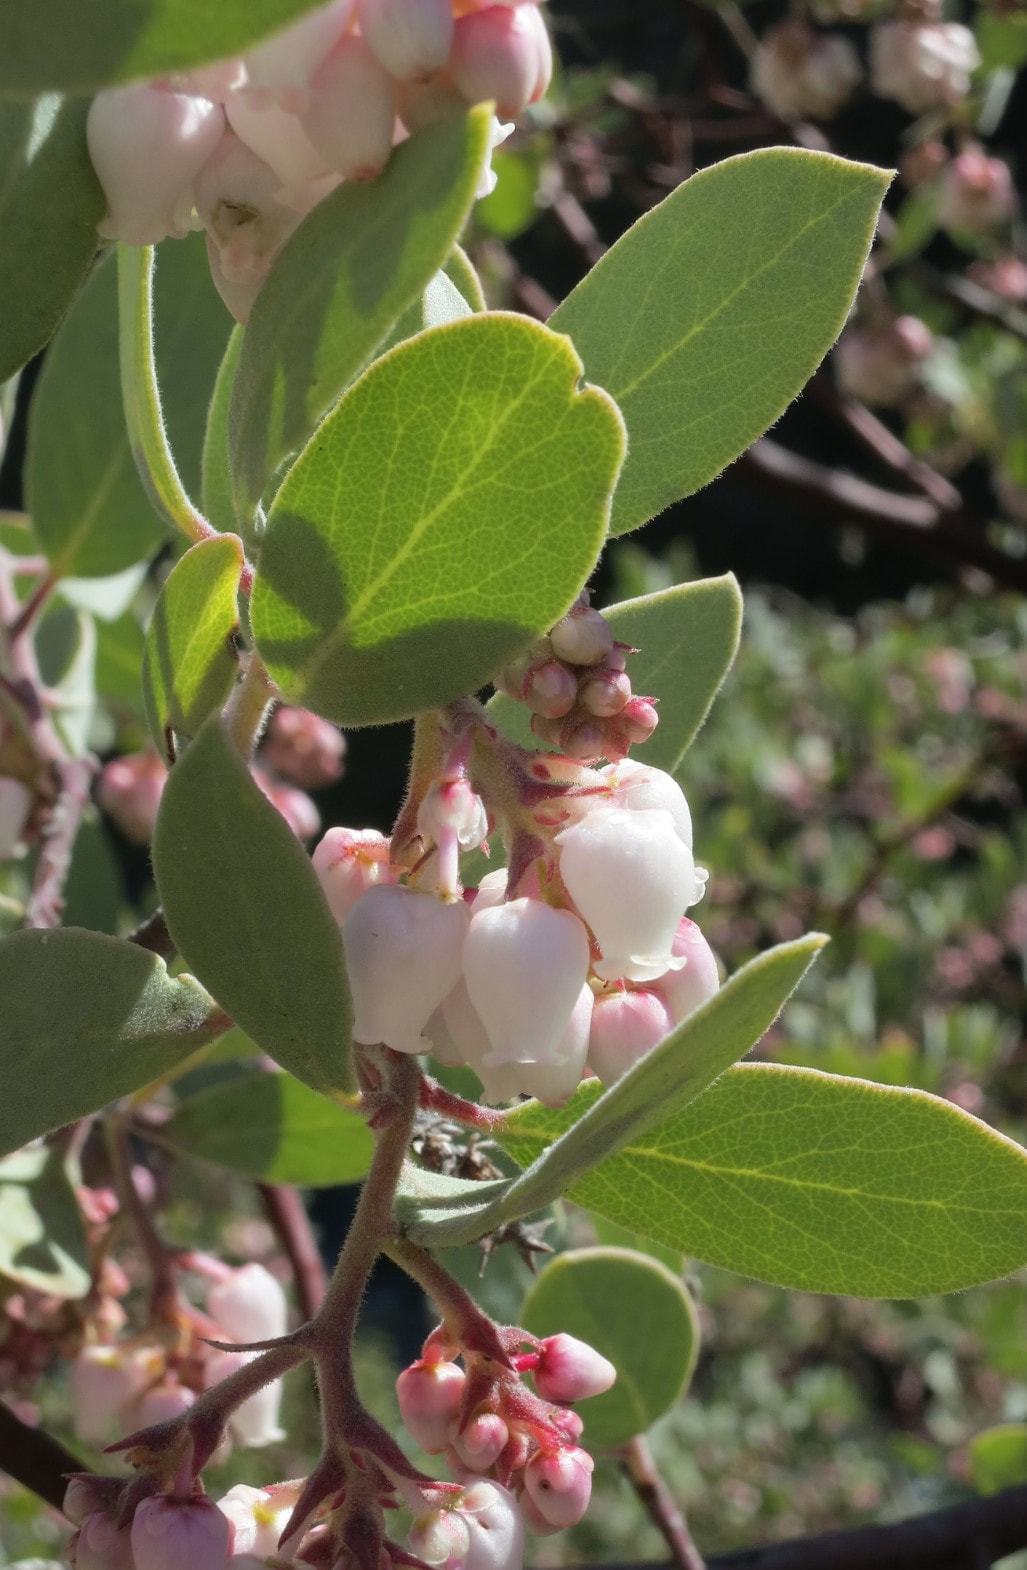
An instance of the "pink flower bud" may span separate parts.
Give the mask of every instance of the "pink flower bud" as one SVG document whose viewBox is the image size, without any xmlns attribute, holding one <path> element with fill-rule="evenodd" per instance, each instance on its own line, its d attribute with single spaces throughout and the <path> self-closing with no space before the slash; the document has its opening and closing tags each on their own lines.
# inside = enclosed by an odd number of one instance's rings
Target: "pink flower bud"
<svg viewBox="0 0 1027 1570">
<path fill-rule="evenodd" d="M 569 663 L 582 666 L 596 666 L 604 663 L 613 650 L 614 640 L 612 629 L 601 614 L 586 605 L 578 604 L 551 631 L 550 636 L 555 654 Z"/>
<path fill-rule="evenodd" d="M 0 864 L 10 860 L 19 845 L 28 820 L 32 802 L 32 794 L 21 781 L 9 778 L 0 778 Z"/>
<path fill-rule="evenodd" d="M 615 1366 L 588 1344 L 566 1333 L 560 1333 L 543 1340 L 538 1363 L 532 1374 L 536 1389 L 544 1400 L 560 1405 L 596 1396 L 610 1389 L 616 1380 Z"/>
<path fill-rule="evenodd" d="M 329 167 L 307 135 L 299 118 L 275 107 L 259 111 L 252 108 L 242 95 L 232 96 L 226 107 L 228 121 L 234 133 L 274 171 L 278 181 L 277 198 L 288 206 L 293 194 L 312 181 L 320 180 L 330 172 Z"/>
<path fill-rule="evenodd" d="M 106 1515 L 98 1513 L 87 1517 L 73 1540 L 72 1551 L 74 1556 L 71 1561 L 78 1570 L 138 1570 L 133 1554 L 130 1528 L 119 1529 Z"/>
<path fill-rule="evenodd" d="M 273 713 L 261 750 L 261 760 L 269 770 L 305 790 L 320 789 L 338 780 L 342 772 L 346 744 L 344 736 L 337 727 L 308 710 L 287 705 L 279 705 Z"/>
<path fill-rule="evenodd" d="M 848 100 L 862 76 L 858 53 L 852 43 L 842 35 L 818 33 L 800 19 L 789 19 L 764 31 L 753 57 L 751 75 L 753 89 L 773 113 L 786 120 L 801 118 L 828 119 Z"/>
<path fill-rule="evenodd" d="M 159 1493 L 145 1499 L 137 1506 L 131 1528 L 131 1547 L 137 1570 L 224 1570 L 231 1550 L 232 1526 L 213 1501 L 205 1496 L 196 1496 L 184 1499 Z"/>
<path fill-rule="evenodd" d="M 263 1557 L 273 1555 L 292 1512 L 292 1502 L 285 1502 L 269 1491 L 238 1483 L 218 1503 L 218 1508 L 233 1527 L 233 1555 L 230 1562 L 231 1570 L 239 1570 L 241 1556 L 251 1555 L 263 1562 Z"/>
<path fill-rule="evenodd" d="M 564 1528 L 576 1525 L 584 1516 L 591 1497 L 591 1476 L 594 1466 L 593 1458 L 581 1448 L 562 1447 L 557 1449 L 537 1452 L 525 1469 L 524 1482 L 527 1493 L 543 1519 L 555 1527 Z"/>
<path fill-rule="evenodd" d="M 463 901 L 446 902 L 437 896 L 405 887 L 382 885 L 369 890 L 345 918 L 342 935 L 355 1015 L 353 1038 L 364 1044 L 384 1043 L 396 1050 L 418 1054 L 430 1049 L 422 1034 L 425 1024 L 459 979 L 463 943 L 471 917 Z"/>
<path fill-rule="evenodd" d="M 610 718 L 622 711 L 632 695 L 631 680 L 625 673 L 603 671 L 582 685 L 579 696 L 581 705 L 587 712 L 600 718 Z"/>
<path fill-rule="evenodd" d="M 62 1504 L 62 1511 L 69 1521 L 81 1527 L 87 1517 L 96 1514 L 113 1516 L 124 1485 L 124 1477 L 99 1476 L 91 1473 L 71 1475 Z"/>
<path fill-rule="evenodd" d="M 716 994 L 720 985 L 718 966 L 712 950 L 696 923 L 685 917 L 680 922 L 671 949 L 676 960 L 685 960 L 684 965 L 668 970 L 651 982 L 652 989 L 666 1000 L 675 1023 L 679 1023 Z"/>
<path fill-rule="evenodd" d="M 313 852 L 312 862 L 333 915 L 341 925 L 364 893 L 379 884 L 395 882 L 397 874 L 389 865 L 390 840 L 374 829 L 354 830 L 339 827 L 328 831 Z"/>
<path fill-rule="evenodd" d="M 943 228 L 975 234 L 986 232 L 1012 216 L 1016 206 L 1016 195 L 1009 166 L 1003 160 L 988 157 L 981 148 L 970 148 L 957 156 L 944 168 L 939 185 L 938 220 Z"/>
<path fill-rule="evenodd" d="M 251 50 L 244 58 L 248 80 L 245 96 L 254 108 L 267 108 L 275 104 L 293 114 L 300 112 L 306 105 L 306 91 L 312 78 L 345 30 L 349 22 L 354 0 L 335 0 L 309 13 Z"/>
<path fill-rule="evenodd" d="M 271 167 L 234 133 L 227 131 L 195 179 L 194 190 L 196 205 L 205 228 L 219 247 L 221 271 L 228 282 L 235 284 L 261 284 L 277 252 L 299 223 L 299 214 L 276 198 L 281 182 Z"/>
<path fill-rule="evenodd" d="M 933 348 L 933 336 L 926 324 L 916 317 L 904 316 L 873 333 L 851 327 L 843 333 L 833 356 L 839 387 L 844 393 L 873 407 L 897 407 L 904 403 L 917 388 L 921 372 L 921 365 Z"/>
<path fill-rule="evenodd" d="M 287 1327 L 287 1301 L 281 1284 L 265 1267 L 257 1263 L 250 1263 L 231 1271 L 229 1277 L 212 1285 L 207 1297 L 207 1311 L 229 1339 L 242 1343 L 270 1340 L 285 1334 Z"/>
<path fill-rule="evenodd" d="M 128 839 L 141 844 L 148 843 L 152 835 L 167 774 L 166 766 L 154 749 L 114 759 L 105 765 L 101 771 L 96 792 L 98 804 Z"/>
<path fill-rule="evenodd" d="M 674 778 L 663 771 L 634 760 L 623 760 L 598 771 L 611 788 L 613 804 L 631 811 L 661 809 L 670 813 L 682 842 L 691 850 L 693 842 L 692 818 L 686 798 Z"/>
<path fill-rule="evenodd" d="M 523 699 L 534 713 L 547 718 L 561 718 L 572 709 L 577 699 L 578 683 L 573 673 L 564 665 L 556 661 L 549 661 L 529 671 L 523 690 Z"/>
<path fill-rule="evenodd" d="M 395 90 L 390 76 L 362 38 L 350 35 L 342 39 L 317 73 L 302 121 L 304 130 L 328 166 L 348 180 L 374 179 L 386 166 L 392 151 L 396 111 Z"/>
<path fill-rule="evenodd" d="M 546 91 L 552 72 L 551 48 L 544 23 L 535 5 L 517 6 L 494 5 L 461 17 L 456 23 L 450 65 L 451 76 L 468 103 L 494 100 L 498 116 L 504 120 L 514 118 Z M 562 657 L 573 658 L 557 648 Z"/>
<path fill-rule="evenodd" d="M 390 75 L 400 81 L 423 81 L 444 66 L 449 58 L 454 33 L 451 0 L 358 0 L 361 30 L 369 46 Z"/>
<path fill-rule="evenodd" d="M 496 1463 L 509 1441 L 509 1429 L 501 1416 L 493 1412 L 483 1412 L 473 1417 L 453 1436 L 452 1445 L 461 1462 L 472 1472 L 485 1473 Z"/>
<path fill-rule="evenodd" d="M 650 738 L 658 724 L 658 713 L 652 701 L 648 698 L 637 696 L 631 698 L 616 718 L 618 732 L 623 736 L 622 752 L 632 745 L 641 745 Z"/>
<path fill-rule="evenodd" d="M 146 83 L 104 90 L 95 97 L 88 112 L 86 132 L 90 156 L 108 202 L 108 214 L 99 227 L 104 237 L 135 245 L 155 244 L 169 235 L 183 237 L 191 228 L 193 203 L 192 182 L 215 148 L 224 130 L 225 118 L 221 108 L 205 99 L 167 92 Z"/>
<path fill-rule="evenodd" d="M 598 996 L 593 1011 L 588 1056 L 589 1065 L 603 1085 L 609 1089 L 636 1062 L 669 1034 L 675 1023 L 668 1001 L 654 990 L 624 991 Z"/>
<path fill-rule="evenodd" d="M 129 1348 L 114 1346 L 85 1346 L 78 1354 L 71 1368 L 71 1397 L 75 1432 L 84 1442 L 103 1443 L 114 1437 L 114 1432 L 121 1424 L 124 1411 L 163 1371 L 164 1356 L 157 1347 Z"/>
<path fill-rule="evenodd" d="M 461 850 L 477 849 L 487 837 L 488 823 L 484 803 L 462 774 L 437 780 L 428 790 L 418 810 L 417 825 L 424 838 L 439 843 L 447 832 L 454 835 Z"/>
<path fill-rule="evenodd" d="M 475 912 L 465 942 L 463 968 L 470 998 L 487 1031 L 491 1048 L 482 1061 L 486 1067 L 526 1061 L 548 1063 L 561 1058 L 561 1041 L 586 979 L 589 960 L 588 938 L 582 922 L 570 911 L 556 909 L 537 900 L 521 898 L 496 907 Z"/>
<path fill-rule="evenodd" d="M 321 825 L 320 815 L 314 802 L 305 792 L 273 780 L 260 769 L 253 769 L 253 778 L 264 796 L 280 814 L 297 839 L 306 841 L 312 838 L 319 832 Z"/>
<path fill-rule="evenodd" d="M 603 958 L 593 967 L 600 978 L 647 981 L 671 967 L 671 947 L 680 917 L 696 897 L 695 870 L 691 852 L 682 842 L 671 814 L 662 808 L 631 811 L 615 807 L 600 807 L 555 837 L 560 848 L 560 870 L 570 896 L 598 942 Z"/>
<path fill-rule="evenodd" d="M 872 91 L 882 97 L 895 100 L 911 114 L 920 114 L 931 108 L 956 103 L 968 94 L 971 74 L 981 62 L 973 34 L 960 23 L 920 23 L 902 20 L 876 23 L 870 34 L 870 66 Z"/>
<path fill-rule="evenodd" d="M 396 1382 L 396 1389 L 402 1420 L 415 1441 L 428 1454 L 438 1454 L 444 1451 L 449 1440 L 449 1429 L 458 1417 L 466 1385 L 466 1374 L 456 1363 L 447 1361 L 434 1362 L 418 1360 L 400 1374 Z"/>
<path fill-rule="evenodd" d="M 464 1488 L 458 1502 L 443 1510 L 428 1512 L 415 1518 L 409 1536 L 410 1549 L 429 1564 L 443 1566 L 448 1570 L 521 1570 L 524 1545 L 524 1524 L 517 1502 L 507 1490 L 494 1482 L 481 1479 Z"/>
<path fill-rule="evenodd" d="M 125 1426 L 134 1430 L 150 1426 L 179 1417 L 193 1405 L 196 1398 L 194 1392 L 189 1388 L 166 1379 L 163 1383 L 145 1392 L 134 1405 Z"/>
</svg>

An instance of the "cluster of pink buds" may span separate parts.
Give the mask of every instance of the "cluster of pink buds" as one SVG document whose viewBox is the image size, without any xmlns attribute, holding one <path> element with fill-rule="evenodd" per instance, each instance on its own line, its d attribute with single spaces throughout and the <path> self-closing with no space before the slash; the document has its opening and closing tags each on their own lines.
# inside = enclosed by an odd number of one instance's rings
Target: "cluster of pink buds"
<svg viewBox="0 0 1027 1570">
<path fill-rule="evenodd" d="M 853 327 L 844 332 L 834 352 L 833 360 L 839 387 L 842 392 L 872 407 L 894 408 L 903 405 L 919 387 L 923 365 L 934 345 L 933 335 L 925 323 L 915 316 L 905 314 L 876 329 Z"/>
<path fill-rule="evenodd" d="M 514 1328 L 501 1333 L 510 1344 L 512 1369 L 500 1369 L 494 1360 L 454 1346 L 443 1329 L 428 1338 L 420 1359 L 398 1376 L 397 1393 L 403 1421 L 419 1445 L 430 1454 L 444 1454 L 454 1476 L 464 1485 L 459 1494 L 447 1497 L 441 1507 L 416 1514 L 408 1543 L 420 1561 L 449 1570 L 521 1570 L 525 1529 L 542 1536 L 577 1524 L 585 1514 L 591 1494 L 592 1456 L 578 1445 L 583 1424 L 569 1404 L 608 1391 L 617 1376 L 614 1367 L 589 1345 L 564 1333 L 540 1341 Z M 537 1393 L 527 1390 L 521 1376 L 530 1371 Z M 459 1353 L 465 1366 L 453 1360 Z"/>
<path fill-rule="evenodd" d="M 657 715 L 653 699 L 634 695 L 626 667 L 627 657 L 635 651 L 628 645 L 616 642 L 607 620 L 589 605 L 586 592 L 552 631 L 501 672 L 496 683 L 509 698 L 525 704 L 532 713 L 531 728 L 540 740 L 558 748 L 567 757 L 587 762 L 603 757 L 616 761 L 625 756 L 631 746 L 645 743 L 656 728 Z"/>
<path fill-rule="evenodd" d="M 758 43 L 751 62 L 751 82 L 753 90 L 765 105 L 783 120 L 810 118 L 821 120 L 832 118 L 849 99 L 863 75 L 857 51 L 851 42 L 842 35 L 820 33 L 798 18 L 791 18 L 766 30 Z"/>
<path fill-rule="evenodd" d="M 486 1101 L 503 1102 L 525 1093 L 554 1106 L 564 1103 L 589 1069 L 609 1085 L 718 989 L 718 967 L 707 942 L 684 912 L 702 896 L 707 874 L 693 862 L 691 817 L 684 795 L 670 775 L 630 760 L 594 771 L 570 761 L 523 754 L 530 762 L 522 781 L 529 827 L 510 869 L 490 873 L 461 896 L 454 870 L 457 851 L 480 845 L 486 826 L 485 806 L 457 770 L 428 791 L 417 820 L 425 855 L 411 873 L 394 859 L 390 841 L 374 831 L 331 830 L 314 853 L 315 867 L 342 932 L 354 1009 L 354 1040 L 410 1053 L 432 1052 L 443 1064 L 469 1064 L 482 1081 Z M 437 852 L 432 886 L 415 885 Z"/>
<path fill-rule="evenodd" d="M 104 90 L 92 101 L 87 128 L 90 153 L 109 205 L 101 234 L 131 244 L 149 244 L 203 227 L 214 280 L 236 319 L 245 321 L 274 257 L 305 214 L 343 181 L 372 180 L 385 168 L 394 145 L 412 132 L 462 111 L 470 104 L 492 100 L 501 119 L 510 120 L 543 95 L 551 78 L 552 60 L 548 32 L 534 0 L 331 0 L 237 59 L 226 60 L 174 78 Z M 488 168 L 482 176 L 482 193 L 492 188 Z M 505 134 L 496 121 L 494 143 Z"/>
<path fill-rule="evenodd" d="M 135 1337 L 117 1342 L 83 1345 L 72 1366 L 71 1393 L 75 1431 L 82 1441 L 103 1445 L 117 1436 L 180 1416 L 192 1406 L 201 1391 L 221 1381 L 255 1355 L 244 1351 L 219 1350 L 206 1344 L 211 1340 L 242 1345 L 283 1335 L 287 1327 L 286 1300 L 280 1283 L 260 1264 L 252 1263 L 233 1269 L 206 1258 L 191 1262 L 212 1278 L 203 1313 L 179 1294 L 163 1311 L 162 1321 Z M 282 1385 L 275 1381 L 241 1404 L 231 1415 L 231 1438 L 247 1447 L 260 1447 L 284 1437 L 277 1423 Z M 228 1441 L 217 1459 L 224 1459 L 231 1445 Z"/>
<path fill-rule="evenodd" d="M 275 710 L 258 766 L 252 770 L 255 782 L 300 840 L 313 839 L 322 823 L 317 807 L 306 791 L 331 783 L 341 775 L 345 741 L 337 729 L 308 711 L 284 707 Z M 154 748 L 143 752 L 121 756 L 108 762 L 100 772 L 96 793 L 98 804 L 132 843 L 148 844 L 152 836 L 168 771 L 164 762 Z"/>
<path fill-rule="evenodd" d="M 942 172 L 939 183 L 937 216 L 940 226 L 956 233 L 979 234 L 988 232 L 1011 218 L 1016 208 L 1016 193 L 1009 167 L 1003 160 L 989 157 L 980 146 L 970 146 L 952 159 Z"/>
<path fill-rule="evenodd" d="M 870 72 L 872 89 L 878 96 L 896 101 L 911 114 L 918 115 L 929 110 L 958 103 L 969 91 L 971 75 L 981 61 L 972 31 L 960 23 L 915 19 L 899 19 L 879 22 L 870 34 Z"/>
</svg>

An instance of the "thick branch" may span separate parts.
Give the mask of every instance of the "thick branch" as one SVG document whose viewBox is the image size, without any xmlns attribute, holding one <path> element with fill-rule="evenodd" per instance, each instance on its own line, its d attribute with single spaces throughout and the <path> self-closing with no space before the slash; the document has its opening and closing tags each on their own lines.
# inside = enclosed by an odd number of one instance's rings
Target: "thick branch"
<svg viewBox="0 0 1027 1570">
<path fill-rule="evenodd" d="M 305 1320 L 314 1319 L 321 1308 L 327 1289 L 327 1275 L 303 1200 L 295 1188 L 277 1184 L 259 1184 L 259 1190 L 266 1214 L 285 1252 L 294 1276 L 298 1300 Z"/>
<path fill-rule="evenodd" d="M 26 908 L 25 927 L 46 930 L 58 926 L 64 906 L 64 889 L 71 863 L 76 837 L 84 809 L 88 803 L 90 786 L 95 767 L 92 758 L 68 759 L 54 765 L 58 783 L 58 795 L 43 836 L 31 894 Z"/>
<path fill-rule="evenodd" d="M 705 1563 L 691 1537 L 683 1511 L 678 1505 L 657 1468 L 647 1438 L 640 1434 L 625 1447 L 621 1459 L 625 1474 L 632 1485 L 639 1500 L 671 1549 L 676 1570 L 706 1570 Z"/>
<path fill-rule="evenodd" d="M 0 1403 L 0 1465 L 7 1474 L 56 1509 L 61 1510 L 66 1487 L 66 1477 L 69 1473 L 88 1471 L 87 1466 L 44 1430 L 30 1427 L 19 1419 L 6 1405 Z"/>
</svg>

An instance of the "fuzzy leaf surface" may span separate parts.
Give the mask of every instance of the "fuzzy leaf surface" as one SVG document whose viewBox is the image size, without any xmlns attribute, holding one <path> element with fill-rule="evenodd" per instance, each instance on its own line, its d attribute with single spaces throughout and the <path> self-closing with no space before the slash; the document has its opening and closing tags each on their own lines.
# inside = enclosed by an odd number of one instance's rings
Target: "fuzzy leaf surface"
<svg viewBox="0 0 1027 1570">
<path fill-rule="evenodd" d="M 231 333 L 215 382 L 207 417 L 202 452 L 201 500 L 205 517 L 215 528 L 230 532 L 238 527 L 236 516 L 228 451 L 228 416 L 234 381 L 242 349 L 244 329 L 237 323 Z"/>
<path fill-rule="evenodd" d="M 18 932 L 0 943 L 0 994 L 5 1002 L 0 1020 L 0 1057 L 5 1089 L 0 1111 L 0 1153 L 14 1150 L 42 1134 L 92 1112 L 164 1074 L 224 1029 L 211 999 L 190 976 L 172 979 L 162 959 L 132 944 L 95 932 L 65 928 Z"/>
<path fill-rule="evenodd" d="M 621 408 L 629 431 L 629 453 L 615 499 L 611 529 L 615 535 L 636 527 L 673 502 L 706 485 L 772 424 L 799 392 L 839 334 L 859 282 L 890 175 L 884 170 L 801 149 L 770 148 L 736 156 L 697 173 L 625 233 L 554 313 L 549 325 L 571 336 L 591 380 L 606 388 Z"/>
<path fill-rule="evenodd" d="M 656 1260 L 632 1250 L 613 1246 L 571 1250 L 548 1262 L 528 1290 L 517 1322 L 539 1339 L 563 1332 L 581 1339 L 613 1363 L 618 1375 L 613 1388 L 576 1406 L 585 1424 L 583 1442 L 588 1448 L 614 1448 L 643 1433 L 678 1401 L 693 1373 L 699 1349 L 699 1323 L 694 1306 L 682 1281 Z"/>
<path fill-rule="evenodd" d="M 150 553 L 167 534 L 137 473 L 123 411 L 119 364 L 118 284 L 116 263 L 110 257 L 96 268 L 70 310 L 45 361 L 30 407 L 26 476 L 27 502 L 38 537 L 55 571 L 93 578 L 118 573 Z M 228 334 L 229 320 L 211 282 L 200 235 L 159 247 L 154 285 L 157 376 L 170 443 L 184 485 L 196 494 L 207 403 Z"/>
<path fill-rule="evenodd" d="M 209 714 L 224 707 L 239 667 L 233 638 L 239 626 L 238 587 L 243 558 L 241 543 L 236 536 L 228 535 L 198 543 L 182 556 L 161 588 L 146 635 L 142 671 L 143 692 L 147 721 L 154 744 L 168 763 L 175 761 L 174 735 L 191 739 Z"/>
<path fill-rule="evenodd" d="M 326 420 L 283 482 L 272 506 L 252 600 L 253 628 L 263 659 L 286 696 L 341 724 L 360 725 L 402 719 L 420 710 L 445 704 L 477 688 L 511 655 L 566 612 L 590 571 L 604 538 L 612 490 L 623 453 L 623 429 L 616 408 L 599 388 L 579 389 L 580 364 L 567 340 L 520 316 L 485 313 L 418 334 L 373 365 Z"/>
<path fill-rule="evenodd" d="M 85 277 L 98 245 L 96 226 L 105 212 L 105 201 L 88 156 L 85 139 L 86 103 L 48 94 L 34 101 L 0 101 L 0 228 L 5 240 L 0 252 L 0 383 L 8 379 L 48 342 Z"/>
<path fill-rule="evenodd" d="M 622 1147 L 632 1144 L 694 1100 L 762 1037 L 827 940 L 817 933 L 767 950 L 732 976 L 712 999 L 695 1012 L 603 1094 L 598 1086 L 581 1085 L 566 1107 L 553 1114 L 531 1102 L 504 1115 L 495 1135 L 526 1170 L 505 1185 L 492 1201 L 473 1210 L 463 1206 L 455 1217 L 423 1211 L 424 1234 L 415 1239 L 436 1246 L 451 1246 L 469 1242 L 491 1228 L 540 1210 L 565 1193 L 576 1198 L 581 1179 Z M 523 1121 L 536 1115 L 559 1120 L 546 1126 L 557 1131 L 534 1151 L 528 1163 L 523 1160 Z M 638 1220 L 612 1216 L 625 1227 L 650 1233 Z"/>
<path fill-rule="evenodd" d="M 929 1094 L 779 1065 L 744 1065 L 731 1070 L 701 1097 L 638 1139 L 634 1138 L 569 1189 L 569 1197 L 602 1215 L 712 1264 L 787 1288 L 867 1297 L 910 1298 L 955 1291 L 1012 1274 L 1027 1263 L 1027 1152 L 953 1105 Z M 501 1143 L 520 1162 L 533 1162 L 596 1104 L 596 1089 L 583 1085 L 566 1108 L 553 1112 L 529 1103 L 504 1120 Z"/>
<path fill-rule="evenodd" d="M 239 513 L 251 511 L 280 460 L 305 442 L 320 419 L 359 372 L 404 310 L 416 300 L 448 257 L 470 209 L 488 143 L 490 119 L 483 106 L 466 115 L 420 132 L 396 150 L 382 176 L 370 183 L 345 182 L 314 209 L 284 247 L 259 294 L 245 332 L 229 410 L 228 436 Z"/>
<path fill-rule="evenodd" d="M 262 795 L 216 717 L 212 715 L 173 768 L 162 796 L 153 843 L 154 870 L 169 930 L 180 953 L 226 1011 L 259 1048 L 312 1088 L 324 1092 L 351 1089 L 350 1037 L 351 1015 L 340 936 L 308 857 L 278 812 Z"/>
<path fill-rule="evenodd" d="M 356 1182 L 366 1174 L 375 1143 L 362 1116 L 309 1089 L 289 1074 L 259 1073 L 199 1092 L 187 1099 L 161 1131 L 161 1139 L 185 1154 L 232 1169 L 260 1182 L 316 1187 Z"/>
<path fill-rule="evenodd" d="M 13 1 L 3 6 L 0 59 L 0 93 L 23 94 L 54 88 L 90 91 L 105 86 L 164 74 L 233 55 L 313 8 L 312 0 L 173 0 L 104 0 L 102 5 L 83 5 L 80 0 L 35 0 L 31 7 Z"/>
</svg>

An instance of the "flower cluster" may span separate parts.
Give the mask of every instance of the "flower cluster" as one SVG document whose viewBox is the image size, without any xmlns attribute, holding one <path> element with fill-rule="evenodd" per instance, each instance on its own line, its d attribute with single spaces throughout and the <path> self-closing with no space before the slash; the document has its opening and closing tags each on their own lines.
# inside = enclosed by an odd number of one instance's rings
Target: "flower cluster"
<svg viewBox="0 0 1027 1570">
<path fill-rule="evenodd" d="M 586 1512 L 591 1492 L 592 1457 L 577 1444 L 582 1432 L 581 1418 L 566 1405 L 607 1391 L 616 1379 L 614 1367 L 590 1346 L 564 1333 L 540 1341 L 519 1330 L 507 1334 L 532 1350 L 513 1356 L 514 1371 L 498 1369 L 493 1360 L 461 1348 L 464 1367 L 452 1359 L 456 1350 L 441 1330 L 428 1338 L 420 1359 L 401 1374 L 396 1386 L 403 1421 L 419 1445 L 430 1454 L 444 1454 L 451 1470 L 464 1486 L 459 1495 L 415 1517 L 408 1542 L 420 1561 L 453 1570 L 520 1570 L 525 1528 L 540 1536 L 577 1524 Z M 536 1394 L 526 1389 L 520 1374 L 531 1371 Z"/>
<path fill-rule="evenodd" d="M 691 817 L 684 795 L 670 775 L 630 760 L 593 770 L 569 761 L 535 759 L 523 784 L 528 797 L 538 790 L 527 849 L 510 868 L 489 873 L 461 896 L 453 871 L 457 851 L 481 845 L 489 820 L 483 803 L 459 771 L 429 790 L 418 816 L 422 844 L 435 849 L 434 887 L 425 887 L 432 849 L 406 881 L 387 838 L 372 830 L 331 829 L 314 852 L 314 865 L 341 930 L 355 1011 L 354 1040 L 410 1053 L 432 1052 L 445 1065 L 469 1063 L 483 1083 L 485 1100 L 499 1103 L 527 1093 L 551 1105 L 563 1104 L 589 1070 L 609 1086 L 718 988 L 717 964 L 706 941 L 685 913 L 703 894 L 706 873 L 693 862 Z"/>
<path fill-rule="evenodd" d="M 532 713 L 531 728 L 539 739 L 558 748 L 566 756 L 583 762 L 605 756 L 613 761 L 626 756 L 631 746 L 645 742 L 656 728 L 657 716 L 653 698 L 634 696 L 626 667 L 628 655 L 638 651 L 615 640 L 606 618 L 590 607 L 586 592 L 546 637 L 536 642 L 514 662 L 504 668 L 497 679 L 500 689 L 514 701 L 524 703 Z"/>
<path fill-rule="evenodd" d="M 77 1570 L 204 1570 L 262 1570 L 269 1565 L 288 1563 L 277 1556 L 277 1543 L 287 1525 L 299 1491 L 297 1484 L 281 1483 L 265 1490 L 238 1484 L 216 1503 L 199 1489 L 155 1493 L 139 1501 L 129 1521 L 121 1523 L 114 1508 L 116 1479 L 83 1476 L 72 1479 L 64 1503 L 64 1512 L 78 1529 L 68 1549 L 69 1562 Z"/>
<path fill-rule="evenodd" d="M 479 0 L 332 0 L 243 55 L 172 78 L 105 90 L 92 101 L 87 127 L 90 154 L 109 204 L 101 234 L 131 244 L 149 244 L 203 227 L 214 281 L 232 313 L 243 322 L 276 254 L 305 215 L 343 181 L 372 180 L 382 171 L 396 142 L 427 125 L 459 113 L 470 104 L 492 100 L 503 119 L 513 118 L 546 91 L 553 67 L 548 35 L 534 0 L 488 4 Z M 490 172 L 483 172 L 483 191 L 491 188 Z M 496 121 L 494 142 L 504 134 Z"/>
</svg>

